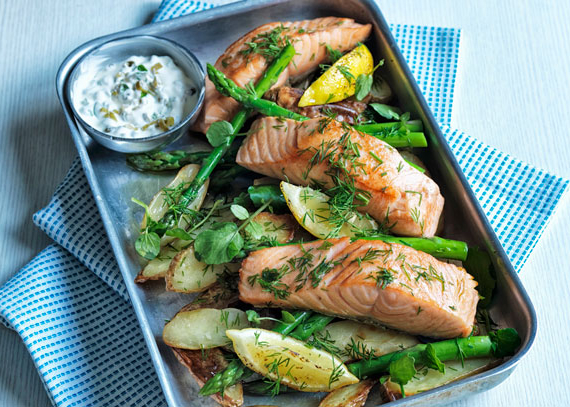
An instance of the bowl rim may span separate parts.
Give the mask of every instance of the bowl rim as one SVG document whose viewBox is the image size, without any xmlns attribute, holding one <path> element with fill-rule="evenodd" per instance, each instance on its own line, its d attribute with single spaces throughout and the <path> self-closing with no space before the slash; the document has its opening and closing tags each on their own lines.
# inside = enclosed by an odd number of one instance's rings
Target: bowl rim
<svg viewBox="0 0 570 407">
<path fill-rule="evenodd" d="M 70 72 L 65 85 L 65 94 L 74 117 L 86 129 L 88 133 L 107 140 L 113 143 L 127 142 L 130 143 L 141 143 L 163 139 L 183 130 L 188 124 L 200 111 L 205 99 L 205 79 L 206 75 L 204 69 L 195 54 L 182 45 L 172 40 L 165 38 L 152 35 L 129 35 L 108 40 L 90 50 L 80 58 Z M 198 98 L 196 103 L 192 110 L 179 122 L 167 131 L 149 136 L 138 138 L 130 138 L 111 135 L 95 128 L 85 121 L 81 115 L 75 108 L 74 100 L 72 96 L 72 85 L 74 81 L 76 73 L 82 63 L 102 48 L 115 42 L 126 41 L 139 38 L 151 39 L 149 40 L 169 45 L 176 48 L 196 66 L 199 77 L 199 82 L 196 87 L 198 88 Z M 172 58 L 172 54 L 167 56 Z"/>
</svg>

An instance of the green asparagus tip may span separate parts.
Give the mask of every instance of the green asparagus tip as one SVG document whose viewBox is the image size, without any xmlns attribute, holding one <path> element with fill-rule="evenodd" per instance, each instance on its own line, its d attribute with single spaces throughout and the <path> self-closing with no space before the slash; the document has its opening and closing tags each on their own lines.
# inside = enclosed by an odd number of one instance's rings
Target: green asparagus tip
<svg viewBox="0 0 570 407">
<path fill-rule="evenodd" d="M 513 356 L 521 344 L 521 339 L 518 333 L 515 329 L 511 328 L 507 328 L 503 329 L 500 329 L 494 332 L 490 332 L 489 335 L 493 344 L 493 355 L 499 358 L 509 356 Z"/>
</svg>

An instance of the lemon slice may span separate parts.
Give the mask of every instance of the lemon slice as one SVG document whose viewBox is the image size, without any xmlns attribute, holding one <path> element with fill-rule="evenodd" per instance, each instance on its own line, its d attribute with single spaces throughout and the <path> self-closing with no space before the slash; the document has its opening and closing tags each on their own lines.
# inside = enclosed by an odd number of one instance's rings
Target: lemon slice
<svg viewBox="0 0 570 407">
<path fill-rule="evenodd" d="M 296 219 L 303 228 L 316 237 L 322 239 L 334 237 L 354 237 L 363 232 L 377 230 L 378 226 L 377 222 L 366 215 L 358 213 L 343 213 L 342 219 L 337 215 L 332 215 L 329 203 L 329 198 L 326 194 L 308 187 L 301 187 L 285 182 L 281 182 L 280 186 L 288 206 Z"/>
<path fill-rule="evenodd" d="M 338 60 L 314 82 L 306 89 L 297 106 L 302 107 L 337 102 L 345 99 L 355 94 L 356 82 L 359 75 L 363 74 L 368 75 L 373 72 L 373 57 L 368 49 L 365 45 L 361 44 L 350 52 L 343 56 Z"/>
<path fill-rule="evenodd" d="M 264 376 L 297 390 L 309 392 L 329 392 L 335 389 L 356 383 L 360 380 L 347 370 L 342 361 L 325 351 L 308 347 L 306 343 L 279 333 L 258 328 L 248 328 L 239 330 L 227 330 L 226 335 L 233 343 L 234 350 L 242 362 L 252 370 Z"/>
</svg>

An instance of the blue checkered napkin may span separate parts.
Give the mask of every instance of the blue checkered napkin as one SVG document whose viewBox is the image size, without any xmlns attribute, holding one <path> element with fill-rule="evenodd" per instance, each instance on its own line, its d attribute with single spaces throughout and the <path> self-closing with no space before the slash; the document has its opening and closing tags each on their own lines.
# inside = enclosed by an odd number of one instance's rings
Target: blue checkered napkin
<svg viewBox="0 0 570 407">
<path fill-rule="evenodd" d="M 129 303 L 122 298 L 61 246 L 54 244 L 47 248 L 5 285 L 0 288 L 0 311 L 7 324 L 18 332 L 27 347 L 34 362 L 55 405 L 62 406 L 162 406 L 166 404 L 141 334 L 136 317 Z"/>
<path fill-rule="evenodd" d="M 152 405 L 166 405 L 132 309 L 126 301 L 126 290 L 101 223 L 98 212 L 79 162 L 76 160 L 48 206 L 34 215 L 34 222 L 58 243 L 47 248 L 5 285 L 0 288 L 0 320 L 17 331 L 23 339 L 53 400 L 59 406 Z M 558 178 L 531 168 L 458 132 L 443 128 L 468 178 L 516 268 L 520 270 L 534 243 L 541 233 L 567 184 Z M 439 123 L 449 124 L 459 45 L 459 30 L 398 25 L 391 28 Z M 155 21 L 209 8 L 214 4 L 185 0 L 163 1 Z"/>
</svg>

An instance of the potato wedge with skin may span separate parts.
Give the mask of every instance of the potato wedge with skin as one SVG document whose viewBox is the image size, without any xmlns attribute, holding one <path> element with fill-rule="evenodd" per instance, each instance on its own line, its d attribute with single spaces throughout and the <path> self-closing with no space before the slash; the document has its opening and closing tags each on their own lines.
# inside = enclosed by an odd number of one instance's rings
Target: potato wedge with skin
<svg viewBox="0 0 570 407">
<path fill-rule="evenodd" d="M 158 256 L 148 262 L 146 266 L 139 272 L 135 279 L 135 283 L 143 283 L 150 280 L 157 280 L 165 277 L 172 260 L 182 249 L 191 244 L 190 241 L 176 239 L 172 242 L 162 247 Z"/>
<path fill-rule="evenodd" d="M 174 196 L 178 199 L 180 194 L 196 176 L 201 166 L 194 164 L 190 164 L 181 168 L 173 180 L 153 197 L 148 206 L 148 210 L 143 219 L 141 225 L 141 229 L 146 228 L 148 217 L 155 221 L 159 221 L 165 215 L 169 208 L 168 201 L 170 197 Z M 208 179 L 198 191 L 196 197 L 188 207 L 193 210 L 199 210 L 206 196 L 209 181 Z M 181 216 L 177 225 L 178 228 L 186 229 L 190 223 L 186 216 Z M 173 241 L 175 237 L 165 235 L 161 237 L 161 247 Z"/>
<path fill-rule="evenodd" d="M 205 308 L 221 309 L 226 308 L 233 308 L 239 301 L 239 293 L 224 289 L 221 285 L 215 284 L 200 294 L 190 303 L 179 310 L 178 313 Z"/>
<path fill-rule="evenodd" d="M 262 230 L 259 236 L 253 236 L 246 228 L 246 233 L 255 240 L 266 241 L 273 241 L 282 244 L 290 242 L 294 237 L 298 224 L 293 216 L 286 214 L 282 215 L 278 215 L 267 212 L 261 212 L 252 219 L 252 222 L 254 222 L 260 226 Z"/>
<path fill-rule="evenodd" d="M 257 328 L 248 328 L 246 329 L 231 329 L 226 332 L 227 337 L 232 341 L 234 350 L 245 366 L 258 373 L 275 381 L 278 380 L 286 386 L 300 391 L 311 392 L 329 392 L 339 388 L 360 381 L 347 368 L 342 361 L 325 351 L 308 347 L 306 343 L 273 331 Z"/>
<path fill-rule="evenodd" d="M 329 324 L 321 333 L 329 340 L 334 341 L 334 345 L 341 350 L 341 358 L 344 362 L 362 358 L 362 354 L 368 354 L 372 352 L 377 356 L 396 351 L 413 346 L 419 343 L 415 337 L 407 334 L 385 328 L 378 327 L 365 324 L 358 322 L 345 320 Z"/>
<path fill-rule="evenodd" d="M 404 386 L 405 396 L 409 396 L 430 390 L 431 389 L 442 386 L 451 382 L 476 374 L 494 367 L 499 361 L 494 358 L 476 358 L 472 359 L 465 359 L 463 366 L 460 360 L 452 361 L 448 361 L 444 363 L 446 368 L 443 374 L 436 370 L 424 368 L 419 370 L 418 374 Z M 384 399 L 391 401 L 401 398 L 401 392 L 400 385 L 395 383 L 388 379 L 382 386 L 381 392 Z"/>
<path fill-rule="evenodd" d="M 226 335 L 226 330 L 246 328 L 250 326 L 246 313 L 238 309 L 232 308 L 220 309 L 203 308 L 190 311 L 178 312 L 165 326 L 163 330 L 163 340 L 168 346 L 185 349 L 194 350 L 199 350 L 213 348 L 227 345 L 231 342 Z"/>
<path fill-rule="evenodd" d="M 319 407 L 362 407 L 366 402 L 369 392 L 376 383 L 376 380 L 368 379 L 355 384 L 349 385 L 335 390 L 330 393 L 323 399 L 319 405 Z"/>
<path fill-rule="evenodd" d="M 177 254 L 171 262 L 165 277 L 166 283 L 166 290 L 185 293 L 192 293 L 204 291 L 216 283 L 219 274 L 228 271 L 235 274 L 239 269 L 239 264 L 232 264 L 208 265 L 196 259 L 193 244 Z"/>
<path fill-rule="evenodd" d="M 220 349 L 214 348 L 203 352 L 200 350 L 190 350 L 175 348 L 172 349 L 176 357 L 189 371 L 191 375 L 196 381 L 201 389 L 206 381 L 227 367 L 228 363 Z M 243 395 L 243 389 L 241 383 L 238 383 L 225 389 L 223 398 L 219 393 L 210 396 L 223 407 L 237 407 L 242 406 L 244 402 Z"/>
</svg>

